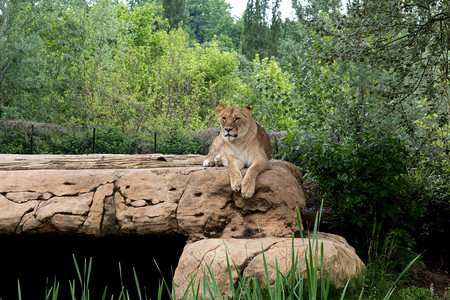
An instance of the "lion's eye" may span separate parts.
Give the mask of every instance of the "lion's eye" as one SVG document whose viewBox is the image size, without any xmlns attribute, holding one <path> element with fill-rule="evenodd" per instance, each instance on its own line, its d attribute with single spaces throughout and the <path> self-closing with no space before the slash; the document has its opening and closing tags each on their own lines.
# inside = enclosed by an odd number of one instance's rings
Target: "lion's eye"
<svg viewBox="0 0 450 300">
<path fill-rule="evenodd" d="M 238 122 L 240 119 L 241 118 L 235 118 L 234 122 Z"/>
<path fill-rule="evenodd" d="M 223 122 L 227 121 L 226 120 L 226 118 L 222 117 L 220 120 Z"/>
</svg>

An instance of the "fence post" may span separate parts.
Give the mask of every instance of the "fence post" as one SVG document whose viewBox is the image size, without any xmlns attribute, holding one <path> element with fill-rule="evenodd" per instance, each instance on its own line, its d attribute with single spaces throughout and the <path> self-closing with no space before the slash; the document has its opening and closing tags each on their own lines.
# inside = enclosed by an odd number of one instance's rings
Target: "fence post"
<svg viewBox="0 0 450 300">
<path fill-rule="evenodd" d="M 156 149 L 157 141 L 156 143 L 157 135 L 156 131 L 154 131 L 154 149 L 153 153 L 156 153 Z"/>
<path fill-rule="evenodd" d="M 31 143 L 30 154 L 33 154 L 33 146 L 34 142 L 33 140 L 34 132 L 34 125 L 31 125 Z"/>
<path fill-rule="evenodd" d="M 95 153 L 95 135 L 96 129 L 94 125 L 93 129 L 93 133 L 92 148 L 92 153 Z"/>
</svg>

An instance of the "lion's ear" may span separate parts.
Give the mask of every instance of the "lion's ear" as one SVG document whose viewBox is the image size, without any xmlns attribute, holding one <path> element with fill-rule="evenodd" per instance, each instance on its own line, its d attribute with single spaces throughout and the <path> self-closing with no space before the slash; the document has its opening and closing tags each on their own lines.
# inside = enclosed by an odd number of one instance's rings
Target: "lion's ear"
<svg viewBox="0 0 450 300">
<path fill-rule="evenodd" d="M 218 114 L 219 114 L 225 109 L 226 109 L 225 105 L 221 104 L 218 104 L 216 108 L 217 115 Z"/>
<path fill-rule="evenodd" d="M 252 115 L 253 110 L 253 106 L 248 106 L 247 105 L 246 110 L 249 115 Z"/>
</svg>

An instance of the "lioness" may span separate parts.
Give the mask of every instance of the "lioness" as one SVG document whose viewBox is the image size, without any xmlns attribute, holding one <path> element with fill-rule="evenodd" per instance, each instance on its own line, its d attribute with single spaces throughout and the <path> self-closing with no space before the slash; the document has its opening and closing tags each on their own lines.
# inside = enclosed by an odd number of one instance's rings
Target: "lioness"
<svg viewBox="0 0 450 300">
<path fill-rule="evenodd" d="M 256 179 L 259 174 L 264 171 L 271 168 L 270 162 L 271 148 L 270 139 L 262 127 L 256 122 L 252 118 L 253 107 L 251 106 L 245 108 L 234 106 L 227 108 L 221 103 L 216 108 L 221 128 L 221 134 L 214 139 L 206 159 L 202 165 L 206 167 L 228 165 L 229 168 L 231 187 L 233 191 L 241 191 L 242 197 L 247 198 L 252 197 L 255 191 Z M 247 174 L 243 177 L 241 171 L 244 167 L 248 167 Z"/>
</svg>

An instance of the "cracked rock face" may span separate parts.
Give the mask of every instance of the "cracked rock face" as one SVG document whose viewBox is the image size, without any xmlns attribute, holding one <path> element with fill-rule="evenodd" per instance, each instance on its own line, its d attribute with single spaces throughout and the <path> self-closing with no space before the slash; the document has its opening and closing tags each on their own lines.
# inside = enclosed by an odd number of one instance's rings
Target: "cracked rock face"
<svg viewBox="0 0 450 300">
<path fill-rule="evenodd" d="M 256 275 L 263 283 L 266 279 L 262 254 L 263 248 L 272 283 L 275 277 L 275 257 L 281 273 L 286 274 L 291 266 L 292 234 L 298 231 L 295 208 L 303 212 L 306 204 L 300 173 L 294 165 L 281 161 L 270 161 L 273 168 L 258 175 L 255 195 L 249 199 L 243 199 L 240 194 L 232 191 L 227 168 L 206 168 L 201 165 L 206 157 L 195 155 L 164 155 L 148 155 L 57 155 L 0 155 L 0 234 L 43 233 L 75 234 L 96 236 L 129 234 L 150 235 L 181 234 L 187 236 L 188 241 L 175 272 L 174 286 L 178 296 L 183 294 L 194 273 L 198 281 L 207 265 L 212 271 L 222 293 L 226 293 L 229 286 L 227 255 L 237 267 L 240 274 Z M 343 238 L 333 235 L 320 233 L 319 244 L 323 241 L 326 274 L 332 261 L 332 279 L 338 287 L 343 286 L 351 274 L 363 270 L 363 264 Z M 300 239 L 295 239 L 295 250 L 302 259 L 305 254 L 305 246 Z M 233 272 L 233 283 L 237 281 L 237 273 Z M 303 263 L 301 273 L 305 268 Z"/>
<path fill-rule="evenodd" d="M 303 210 L 306 204 L 301 184 L 301 175 L 293 165 L 280 161 L 272 161 L 273 169 L 264 172 L 258 176 L 256 193 L 251 199 L 244 199 L 238 194 L 231 191 L 227 168 L 202 168 L 203 156 L 189 155 L 180 156 L 166 155 L 164 161 L 158 160 L 162 155 L 82 155 L 78 156 L 24 155 L 0 155 L 0 234 L 39 233 L 67 233 L 99 236 L 113 234 L 135 234 L 146 235 L 183 234 L 193 241 L 205 238 L 288 237 L 298 230 L 294 211 L 296 206 Z"/>
<path fill-rule="evenodd" d="M 215 283 L 224 296 L 230 287 L 227 259 L 232 269 L 232 278 L 234 286 L 238 280 L 238 274 L 246 274 L 246 278 L 257 278 L 263 287 L 267 283 L 264 260 L 268 270 L 269 280 L 272 285 L 276 281 L 275 262 L 278 266 L 278 270 L 284 275 L 287 275 L 292 265 L 292 238 L 263 238 L 261 239 L 211 239 L 199 241 L 186 245 L 175 273 L 174 280 L 174 292 L 179 299 L 190 286 L 191 280 L 195 289 L 200 282 L 200 291 L 203 291 L 203 283 L 204 275 L 211 284 L 208 268 L 213 271 Z M 324 276 L 328 279 L 331 264 L 331 281 L 338 288 L 344 287 L 351 275 L 358 277 L 365 268 L 364 264 L 356 254 L 354 249 L 341 237 L 332 234 L 318 233 L 318 247 L 323 243 L 323 254 Z M 308 239 L 295 238 L 294 243 L 294 255 L 299 257 L 300 264 L 296 269 L 305 274 L 307 265 L 304 263 L 305 253 L 308 247 Z M 319 248 L 319 264 L 321 260 Z"/>
</svg>

